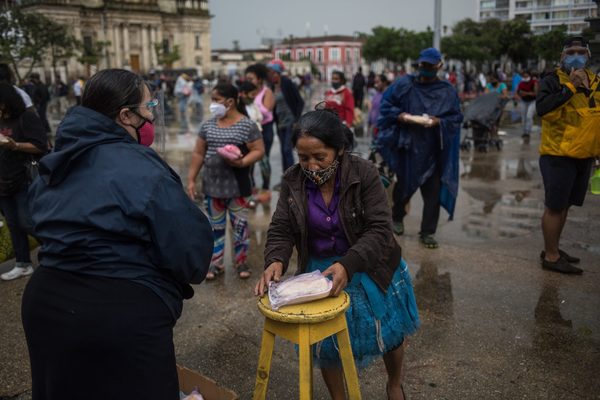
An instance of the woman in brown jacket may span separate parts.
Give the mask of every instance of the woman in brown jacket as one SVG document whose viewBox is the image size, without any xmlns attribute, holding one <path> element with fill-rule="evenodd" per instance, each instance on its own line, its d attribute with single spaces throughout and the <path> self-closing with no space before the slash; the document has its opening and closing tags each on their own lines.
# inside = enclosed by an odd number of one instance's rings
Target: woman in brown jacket
<svg viewBox="0 0 600 400">
<path fill-rule="evenodd" d="M 318 270 L 333 280 L 332 296 L 338 296 L 343 289 L 350 295 L 351 305 L 346 313 L 354 357 L 358 366 L 363 367 L 382 354 L 388 374 L 387 392 L 390 399 L 404 399 L 402 384 L 403 341 L 406 336 L 415 332 L 419 324 L 418 312 L 406 263 L 401 259 L 401 251 L 392 234 L 391 212 L 386 200 L 387 196 L 376 169 L 371 163 L 348 153 L 352 146 L 352 134 L 334 113 L 328 110 L 319 110 L 308 113 L 301 117 L 293 132 L 292 141 L 298 153 L 299 163 L 285 173 L 278 203 L 269 228 L 265 252 L 265 270 L 255 289 L 255 295 L 263 295 L 270 280 L 278 281 L 287 270 L 294 245 L 298 253 L 298 274 Z M 333 399 L 345 399 L 343 376 L 335 339 L 331 336 L 317 345 L 314 357 Z"/>
</svg>

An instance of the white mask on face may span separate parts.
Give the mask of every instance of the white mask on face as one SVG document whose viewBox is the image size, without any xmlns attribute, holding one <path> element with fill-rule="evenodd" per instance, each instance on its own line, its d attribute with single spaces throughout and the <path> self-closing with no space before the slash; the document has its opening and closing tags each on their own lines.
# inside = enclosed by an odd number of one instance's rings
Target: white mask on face
<svg viewBox="0 0 600 400">
<path fill-rule="evenodd" d="M 209 109 L 211 115 L 216 118 L 219 119 L 223 118 L 226 114 L 227 110 L 226 106 L 220 103 L 216 103 L 214 102 L 210 104 Z"/>
</svg>

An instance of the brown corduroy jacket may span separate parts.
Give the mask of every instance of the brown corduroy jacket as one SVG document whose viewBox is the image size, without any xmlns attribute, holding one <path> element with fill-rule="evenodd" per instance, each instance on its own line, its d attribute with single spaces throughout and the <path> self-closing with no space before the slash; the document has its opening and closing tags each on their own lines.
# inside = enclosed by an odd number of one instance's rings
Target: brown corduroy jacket
<svg viewBox="0 0 600 400">
<path fill-rule="evenodd" d="M 401 249 L 393 236 L 391 212 L 385 191 L 376 168 L 371 162 L 345 152 L 341 159 L 340 196 L 338 210 L 345 234 L 351 247 L 338 261 L 347 270 L 349 282 L 355 272 L 366 272 L 385 293 L 401 260 Z M 278 261 L 282 263 L 286 272 L 295 245 L 298 253 L 298 268 L 296 273 L 305 273 L 309 260 L 307 216 L 307 199 L 305 191 L 305 177 L 299 164 L 287 170 L 282 180 L 280 196 L 268 231 L 265 252 L 265 269 L 272 263 Z"/>
</svg>

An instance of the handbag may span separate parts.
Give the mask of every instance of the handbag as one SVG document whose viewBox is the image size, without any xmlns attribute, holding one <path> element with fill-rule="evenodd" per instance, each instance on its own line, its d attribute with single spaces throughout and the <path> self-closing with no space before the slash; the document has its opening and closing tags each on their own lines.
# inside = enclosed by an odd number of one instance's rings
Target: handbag
<svg viewBox="0 0 600 400">
<path fill-rule="evenodd" d="M 31 156 L 28 156 L 24 164 L 26 173 L 26 176 L 28 184 L 31 184 L 39 175 L 39 166 L 38 161 L 34 156 L 30 155 Z"/>
<path fill-rule="evenodd" d="M 376 167 L 379 173 L 380 179 L 385 189 L 386 189 L 390 186 L 392 182 L 394 177 L 394 173 L 387 165 L 381 156 L 376 149 L 372 149 L 367 159 L 372 162 Z"/>
</svg>

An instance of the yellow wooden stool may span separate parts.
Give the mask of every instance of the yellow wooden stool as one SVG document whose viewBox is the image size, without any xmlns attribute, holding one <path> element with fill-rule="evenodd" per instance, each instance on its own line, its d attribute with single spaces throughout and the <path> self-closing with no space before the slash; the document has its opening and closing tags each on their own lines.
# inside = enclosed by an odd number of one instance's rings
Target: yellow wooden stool
<svg viewBox="0 0 600 400">
<path fill-rule="evenodd" d="M 361 396 L 357 373 L 354 361 L 346 322 L 345 313 L 350 304 L 350 299 L 347 293 L 343 292 L 337 297 L 329 297 L 308 303 L 285 306 L 276 311 L 272 310 L 267 296 L 263 296 L 258 302 L 258 307 L 261 313 L 266 317 L 264 327 L 253 399 L 262 400 L 266 398 L 273 349 L 276 335 L 284 338 L 299 345 L 299 374 L 300 400 L 307 400 L 312 399 L 312 345 L 336 333 L 345 378 L 350 400 L 360 400 Z"/>
</svg>

